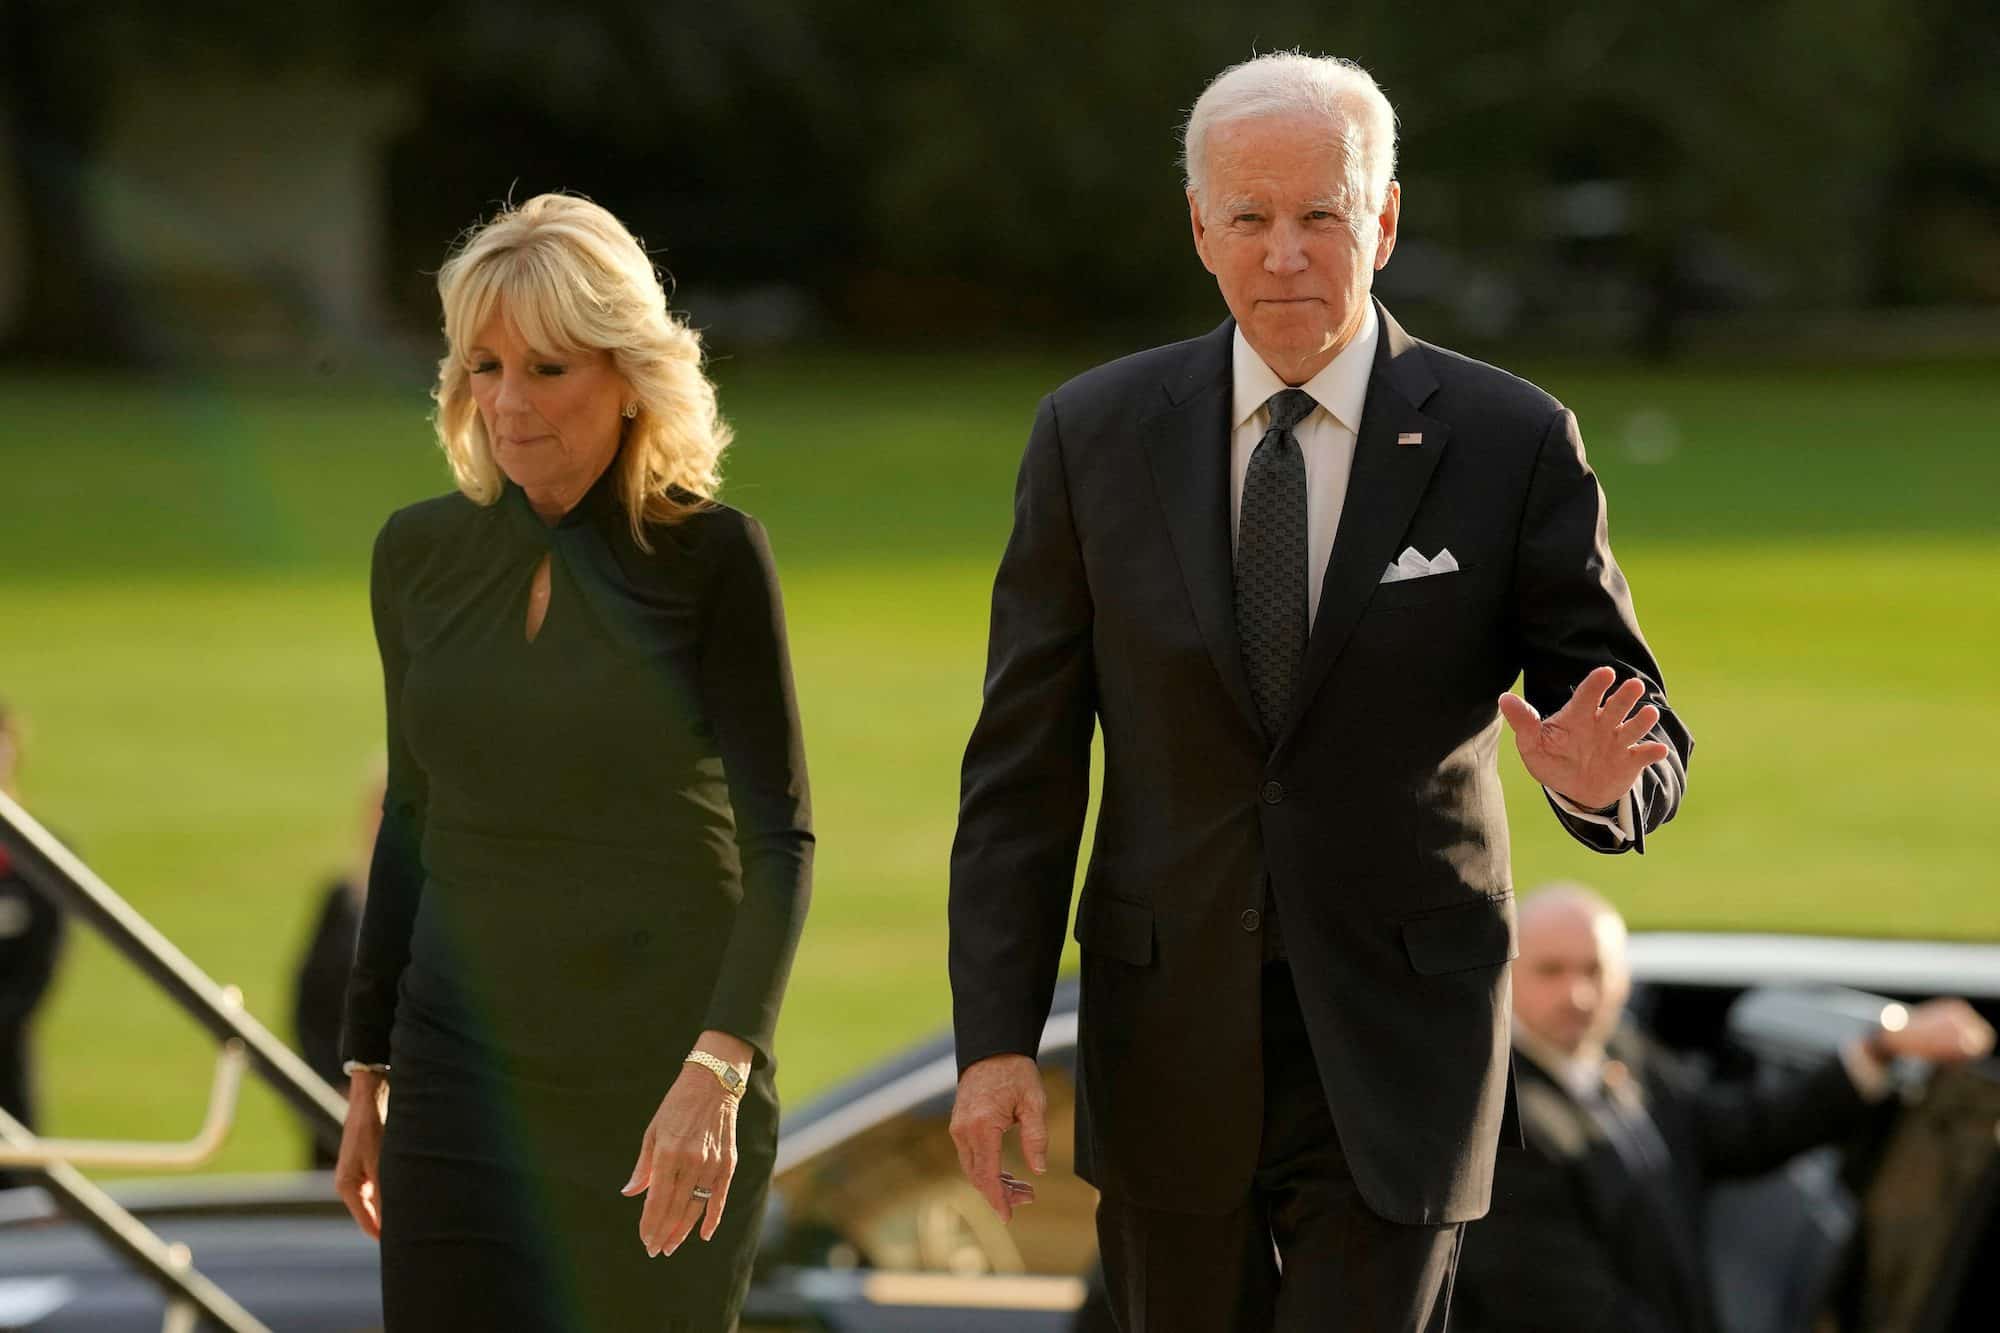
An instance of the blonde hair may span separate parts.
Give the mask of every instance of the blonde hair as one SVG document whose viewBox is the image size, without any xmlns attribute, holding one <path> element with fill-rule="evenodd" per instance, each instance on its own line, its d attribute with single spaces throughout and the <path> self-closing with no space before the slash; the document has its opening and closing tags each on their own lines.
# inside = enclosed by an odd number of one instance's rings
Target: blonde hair
<svg viewBox="0 0 2000 1333">
<path fill-rule="evenodd" d="M 433 423 L 461 493 L 485 506 L 499 498 L 505 483 L 471 393 L 467 348 L 504 302 L 506 315 L 530 346 L 548 353 L 607 350 L 637 399 L 637 415 L 624 422 L 616 483 L 637 545 L 650 551 L 644 529 L 649 522 L 673 523 L 704 507 L 720 488 L 720 458 L 732 435 L 720 414 L 714 384 L 706 377 L 700 336 L 669 308 L 660 277 L 637 238 L 608 210 L 578 195 L 543 194 L 502 210 L 457 242 L 437 276 L 448 349 L 439 363 Z"/>
</svg>

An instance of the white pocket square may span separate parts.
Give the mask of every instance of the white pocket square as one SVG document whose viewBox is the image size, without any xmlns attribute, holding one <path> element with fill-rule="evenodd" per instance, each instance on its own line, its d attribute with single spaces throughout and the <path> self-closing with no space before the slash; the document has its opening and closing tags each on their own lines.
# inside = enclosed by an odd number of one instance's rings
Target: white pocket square
<svg viewBox="0 0 2000 1333">
<path fill-rule="evenodd" d="M 1427 559 L 1413 547 L 1406 547 L 1396 562 L 1387 566 L 1380 582 L 1386 584 L 1459 571 L 1459 564 L 1448 548 L 1441 548 L 1436 556 Z"/>
</svg>

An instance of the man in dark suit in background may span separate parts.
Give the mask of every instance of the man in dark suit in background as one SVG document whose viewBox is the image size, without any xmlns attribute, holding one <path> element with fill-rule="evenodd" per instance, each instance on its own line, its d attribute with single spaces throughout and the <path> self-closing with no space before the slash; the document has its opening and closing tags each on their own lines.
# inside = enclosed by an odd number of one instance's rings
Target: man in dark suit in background
<svg viewBox="0 0 2000 1333">
<path fill-rule="evenodd" d="M 358 835 L 348 867 L 323 888 L 320 907 L 295 975 L 293 997 L 293 1018 L 299 1052 L 310 1068 L 344 1096 L 348 1083 L 339 1046 L 341 1025 L 367 891 L 367 876 L 380 826 L 386 779 L 386 761 L 378 758 L 364 787 Z M 331 1169 L 337 1163 L 337 1146 L 309 1135 L 309 1163 L 316 1169 Z"/>
<path fill-rule="evenodd" d="M 34 1018 L 49 989 L 61 950 L 65 927 L 61 910 L 13 868 L 4 849 L 0 849 L 0 1106 L 32 1130 L 39 1126 L 31 1037 Z M 17 781 L 25 728 L 0 700 L 0 790 L 18 800 Z M 0 1172 L 0 1189 L 31 1181 L 33 1173 Z"/>
<path fill-rule="evenodd" d="M 1624 921 L 1610 904 L 1580 885 L 1556 885 L 1524 899 L 1519 916 L 1520 956 L 1513 968 L 1514 1036 L 1525 1147 L 1501 1151 L 1492 1213 L 1467 1235 L 1460 1293 L 1469 1328 L 1479 1333 L 1715 1333 L 1720 1327 L 1704 1251 L 1702 1207 L 1710 1180 L 1768 1172 L 1807 1148 L 1839 1140 L 1861 1127 L 1870 1105 L 1888 1093 L 1888 1062 L 1901 1057 L 1956 1064 L 1991 1051 L 1994 1032 L 1965 1001 L 1947 998 L 1914 1007 L 1900 1028 L 1879 1030 L 1803 1076 L 1717 1084 L 1622 1022 L 1630 985 Z"/>
<path fill-rule="evenodd" d="M 950 960 L 960 1077 L 952 1131 L 968 1176 L 1004 1219 L 1033 1189 L 1000 1171 L 1002 1135 L 1017 1124 L 1029 1168 L 1045 1170 L 1044 1096 L 1035 1060 L 1059 964 L 1088 792 L 1093 728 L 1104 738 L 1102 806 L 1075 927 L 1083 948 L 1077 1169 L 1102 1190 L 1098 1233 L 1113 1306 L 1124 1330 L 1441 1330 L 1463 1223 L 1484 1213 L 1508 1088 L 1507 967 L 1514 941 L 1507 830 L 1496 758 L 1504 723 L 1571 834 L 1604 852 L 1634 849 L 1678 808 L 1691 741 L 1672 713 L 1605 534 L 1604 501 L 1569 411 L 1525 381 L 1413 339 L 1370 296 L 1373 272 L 1389 262 L 1399 218 L 1393 111 L 1359 66 L 1287 52 L 1225 70 L 1200 97 L 1185 131 L 1187 195 L 1195 246 L 1232 315 L 1211 334 L 1099 366 L 1042 401 L 1020 470 L 1013 531 L 996 577 L 985 703 L 967 750 L 952 870 Z"/>
</svg>

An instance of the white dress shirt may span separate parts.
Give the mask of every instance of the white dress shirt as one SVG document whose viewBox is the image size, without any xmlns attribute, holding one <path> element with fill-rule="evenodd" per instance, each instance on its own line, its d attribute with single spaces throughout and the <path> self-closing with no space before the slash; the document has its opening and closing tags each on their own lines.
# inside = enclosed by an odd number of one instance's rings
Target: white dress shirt
<svg viewBox="0 0 2000 1333">
<path fill-rule="evenodd" d="M 1308 628 L 1316 621 L 1323 580 L 1344 506 L 1360 424 L 1380 334 L 1380 320 L 1371 300 L 1366 307 L 1363 325 L 1347 346 L 1300 388 L 1318 405 L 1293 428 L 1303 456 L 1308 492 Z M 1269 426 L 1268 399 L 1289 387 L 1251 347 L 1239 326 L 1233 334 L 1230 493 L 1232 548 L 1234 552 L 1245 476 L 1251 456 Z M 1623 842 L 1633 838 L 1634 792 L 1627 792 L 1609 817 L 1582 808 L 1552 790 L 1549 796 L 1570 815 L 1612 829 Z"/>
<path fill-rule="evenodd" d="M 1319 405 L 1293 428 L 1304 458 L 1308 495 L 1308 626 L 1316 619 L 1322 583 L 1345 500 L 1359 426 L 1379 336 L 1379 319 L 1370 301 L 1361 331 L 1329 364 L 1300 387 Z M 1233 336 L 1233 397 L 1231 445 L 1231 515 L 1238 516 L 1249 459 L 1269 426 L 1268 399 L 1289 387 L 1251 348 L 1239 327 Z M 1232 543 L 1237 524 L 1232 517 Z"/>
</svg>

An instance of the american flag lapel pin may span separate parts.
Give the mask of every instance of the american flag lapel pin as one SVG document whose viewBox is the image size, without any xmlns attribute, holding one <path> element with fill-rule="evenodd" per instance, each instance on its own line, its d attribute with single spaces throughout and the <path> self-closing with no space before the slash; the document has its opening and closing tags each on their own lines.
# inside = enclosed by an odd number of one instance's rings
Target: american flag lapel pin
<svg viewBox="0 0 2000 1333">
<path fill-rule="evenodd" d="M 1397 441 L 1399 446 L 1414 446 L 1421 445 L 1423 441 L 1423 435 L 1419 432 L 1404 432 L 1398 434 Z"/>
</svg>

